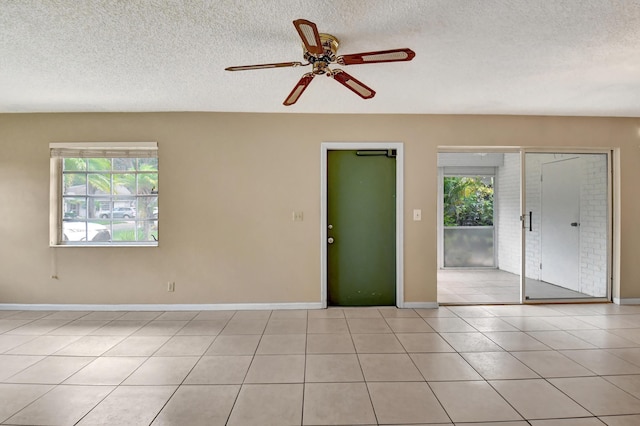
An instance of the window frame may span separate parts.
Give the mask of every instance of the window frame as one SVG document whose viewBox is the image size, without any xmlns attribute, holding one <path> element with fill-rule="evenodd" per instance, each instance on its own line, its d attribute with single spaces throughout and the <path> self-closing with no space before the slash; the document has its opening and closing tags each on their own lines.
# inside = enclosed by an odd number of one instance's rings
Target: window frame
<svg viewBox="0 0 640 426">
<path fill-rule="evenodd" d="M 159 233 L 156 241 L 64 241 L 63 236 L 63 228 L 64 216 L 63 207 L 64 199 L 70 197 L 63 193 L 64 170 L 63 169 L 64 158 L 158 158 L 158 142 L 51 142 L 50 147 L 50 198 L 49 221 L 49 247 L 157 247 L 159 242 Z M 138 175 L 146 173 L 136 167 L 136 171 L 122 171 L 123 174 L 134 174 L 136 178 L 136 192 L 123 198 L 134 200 L 137 208 L 139 198 L 149 198 L 150 194 L 139 194 L 137 189 L 138 181 Z M 121 173 L 112 167 L 109 171 L 102 171 L 82 170 L 77 173 L 87 175 L 101 173 L 109 175 L 112 183 L 114 172 Z M 103 196 L 99 196 L 94 198 L 109 198 L 111 214 L 109 220 L 113 220 L 113 193 Z M 95 218 L 86 217 L 78 222 L 83 224 L 92 223 Z M 91 198 L 87 192 L 83 195 L 78 195 L 78 197 L 87 199 Z M 142 222 L 136 217 L 134 221 L 136 233 L 138 223 Z M 109 229 L 112 237 L 113 223 L 109 223 Z M 158 197 L 157 191 L 151 196 Z M 157 225 L 159 219 L 156 216 L 155 220 Z M 159 175 L 159 169 L 154 172 Z"/>
</svg>

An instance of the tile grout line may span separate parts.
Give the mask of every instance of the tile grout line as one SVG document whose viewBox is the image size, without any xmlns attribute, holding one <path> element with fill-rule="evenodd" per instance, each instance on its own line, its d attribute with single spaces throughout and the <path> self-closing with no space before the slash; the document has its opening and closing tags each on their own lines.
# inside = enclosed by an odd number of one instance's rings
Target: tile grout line
<svg viewBox="0 0 640 426">
<path fill-rule="evenodd" d="M 398 340 L 404 349 L 412 364 L 420 374 L 429 390 L 432 394 L 438 403 L 441 408 L 448 418 L 452 425 L 454 424 L 451 414 L 447 411 L 442 402 L 433 389 L 433 388 L 420 369 L 415 362 L 415 361 L 411 355 L 407 350 L 404 344 L 398 338 L 394 330 L 394 335 Z M 419 317 L 431 328 L 432 328 L 426 321 L 423 317 Z M 444 340 L 436 330 L 432 331 L 437 335 Z M 455 348 L 451 348 L 455 351 Z"/>
<path fill-rule="evenodd" d="M 575 361 L 563 353 L 564 351 L 573 349 L 549 348 L 548 352 L 552 352 L 562 356 L 582 367 L 594 375 L 586 377 L 590 378 L 597 377 L 612 386 L 622 391 L 634 399 L 638 399 L 637 397 L 614 383 L 609 381 L 604 377 L 611 376 L 622 376 L 631 375 L 640 376 L 640 374 L 608 374 L 610 375 L 599 374 L 579 362 Z M 145 357 L 145 361 L 137 367 L 125 378 L 117 385 L 103 398 L 90 409 L 79 421 L 91 412 L 103 401 L 117 389 L 120 387 L 126 387 L 127 385 L 121 384 L 137 371 L 156 354 L 161 350 L 161 348 L 166 346 L 172 338 L 177 336 L 180 331 L 195 319 L 192 319 L 184 323 L 183 326 L 172 334 L 169 335 L 169 339 L 151 353 L 151 355 Z M 198 356 L 198 362 L 197 360 L 182 380 L 180 384 L 178 384 L 172 393 L 155 415 L 154 419 L 156 419 L 167 405 L 172 398 L 180 388 L 181 386 L 185 384 L 186 379 L 196 366 L 205 356 L 206 352 L 214 343 L 231 320 L 232 317 L 236 315 L 234 312 L 234 315 L 226 320 L 226 323 L 208 346 L 203 353 Z M 304 359 L 303 374 L 303 378 L 302 382 L 303 386 L 302 391 L 302 424 L 304 421 L 304 412 L 305 390 L 307 377 L 306 376 L 307 356 L 309 355 L 307 350 L 309 335 L 309 325 L 308 310 L 307 312 L 306 323 Z M 496 388 L 491 384 L 489 380 L 485 378 L 469 362 L 462 354 L 467 352 L 461 352 L 453 347 L 453 352 L 457 354 L 464 359 L 467 364 L 482 377 L 481 381 L 483 381 L 489 385 L 493 391 L 498 393 L 503 400 L 517 413 L 522 417 L 524 417 L 519 411 L 515 409 L 507 399 L 498 392 Z M 486 338 L 491 341 L 505 353 L 507 353 L 513 356 L 512 351 L 508 351 L 501 345 L 484 334 L 492 332 L 493 331 L 481 331 L 475 327 L 464 318 L 476 318 L 474 317 L 461 317 L 465 313 L 452 312 L 457 318 L 462 319 L 465 323 L 470 325 L 475 330 L 474 332 Z M 599 418 L 591 411 L 554 385 L 549 381 L 557 377 L 541 377 L 534 380 L 545 380 L 545 382 L 551 385 L 576 404 L 584 409 L 588 413 L 592 414 L 594 418 Z M 384 322 L 390 329 L 393 336 L 400 344 L 404 351 L 403 353 L 409 356 L 413 365 L 417 368 L 415 362 L 405 346 L 398 338 L 398 333 L 390 326 L 388 320 L 392 317 L 387 318 L 378 310 L 384 320 Z M 360 371 L 363 376 L 364 382 L 367 389 L 370 402 L 377 422 L 377 416 L 369 387 L 369 381 L 366 380 L 360 359 L 360 354 L 356 349 L 355 353 L 359 363 Z M 610 354 L 613 356 L 631 364 L 636 365 L 635 363 L 626 360 L 609 351 L 610 348 L 605 348 L 597 346 L 593 348 L 579 348 L 574 350 L 579 351 L 584 351 L 599 350 Z M 273 316 L 273 311 L 271 311 L 263 329 L 258 342 L 252 356 L 252 363 L 255 358 L 259 346 L 265 334 L 269 321 Z M 57 388 L 67 386 L 62 383 L 53 384 L 53 387 L 42 395 L 31 402 L 11 416 L 15 415 L 33 404 L 45 395 Z M 250 364 L 242 382 L 236 395 L 232 406 L 227 417 L 227 421 L 229 421 L 234 408 L 249 371 L 251 364 Z M 427 381 L 422 372 L 418 369 L 423 380 L 417 381 L 416 382 L 427 383 L 427 385 L 442 408 L 450 419 L 452 419 L 445 409 L 433 390 L 429 381 Z M 355 349 L 355 342 L 353 339 L 353 334 L 348 322 L 348 318 L 344 317 L 345 320 L 351 341 L 351 342 Z M 134 335 L 138 331 L 147 324 L 154 320 L 150 320 L 143 325 L 130 333 L 123 338 L 123 340 Z M 522 333 L 532 339 L 546 346 L 548 346 L 523 330 L 516 331 Z M 542 318 L 535 315 L 530 316 L 524 315 L 517 316 L 513 315 L 511 316 L 515 318 Z M 495 379 L 498 380 L 508 380 L 512 381 L 517 380 L 528 380 L 530 379 L 518 378 L 514 378 L 512 379 Z M 434 334 L 443 339 L 441 332 L 433 330 Z M 54 354 L 45 355 L 43 359 L 50 357 L 63 356 Z M 593 330 L 599 330 L 607 332 L 610 332 L 611 329 L 596 328 Z M 107 349 L 106 351 L 96 357 L 90 357 L 95 359 L 100 358 L 110 349 Z M 51 330 L 44 334 L 35 336 L 34 339 L 43 336 L 47 336 Z M 558 330 L 573 335 L 570 330 L 560 329 Z M 574 318 L 574 315 L 569 314 L 565 314 L 561 315 L 570 318 Z M 71 320 L 60 327 L 73 323 L 75 320 Z M 571 377 L 563 377 L 566 378 L 583 378 L 580 376 L 573 376 Z M 25 355 L 6 354 L 4 355 L 19 356 L 27 356 Z M 608 314 L 599 314 L 596 316 L 601 316 L 608 317 Z M 587 342 L 584 339 L 577 336 L 573 336 L 578 339 Z M 426 323 L 426 318 L 419 315 L 422 320 Z M 630 346 L 630 348 L 639 348 L 640 344 L 635 346 Z M 493 317 L 504 321 L 502 317 L 495 316 Z M 22 371 L 29 368 L 31 366 L 27 366 L 19 371 Z M 620 416 L 624 414 L 610 414 L 613 416 Z M 110 320 L 106 325 L 114 322 L 116 320 Z M 89 334 L 87 334 L 79 337 L 88 336 L 93 336 Z M 525 351 L 526 352 L 538 352 L 533 350 Z M 72 342 L 64 346 L 66 347 L 74 343 Z M 83 315 L 85 316 L 90 315 L 90 313 Z M 586 417 L 575 417 L 578 418 L 588 418 Z M 101 385 L 91 385 L 94 386 L 103 386 Z M 64 348 L 60 348 L 58 351 L 62 350 Z M 483 353 L 488 351 L 479 351 Z M 35 319 L 30 322 L 39 320 Z M 5 334 L 3 331 L 0 335 Z M 405 317 L 397 317 L 401 319 Z M 634 321 L 638 320 L 636 317 Z M 624 328 L 628 329 L 629 327 Z"/>
<path fill-rule="evenodd" d="M 122 386 L 127 386 L 122 384 L 137 371 L 147 362 L 153 357 L 153 355 L 161 348 L 158 348 L 152 353 L 139 365 L 130 373 L 126 377 L 121 380 L 119 384 L 115 385 L 113 390 L 96 404 L 83 416 L 81 418 L 76 424 L 80 423 L 80 422 L 94 410 L 105 400 L 118 389 Z M 162 410 L 168 403 L 171 398 L 177 391 L 180 385 L 178 385 L 171 394 L 171 395 L 165 402 L 160 409 L 154 416 L 150 423 L 152 423 Z M 149 320 L 146 324 L 132 332 L 129 336 L 133 335 L 142 328 L 150 323 L 163 314 L 160 314 L 154 318 Z M 169 336 L 174 336 L 180 330 L 177 330 L 174 334 Z M 159 347 L 164 346 L 170 339 L 170 337 L 164 344 Z M 180 329 L 184 328 L 185 324 Z"/>
<path fill-rule="evenodd" d="M 253 352 L 251 356 L 251 360 L 243 377 L 242 381 L 239 385 L 238 391 L 229 411 L 225 424 L 226 426 L 230 420 L 235 408 L 239 398 L 245 386 L 245 382 L 250 370 L 257 355 L 257 351 L 259 347 L 263 337 L 269 321 L 274 311 L 271 310 L 268 317 L 259 339 Z M 227 323 L 220 332 L 221 334 L 226 327 L 236 315 L 240 311 L 236 311 L 233 316 L 229 319 Z M 236 354 L 231 356 L 237 356 Z"/>
<path fill-rule="evenodd" d="M 307 349 L 309 330 L 309 323 L 308 312 L 307 310 L 306 321 L 305 335 L 304 356 L 303 374 L 302 393 L 302 399 L 301 403 L 302 405 L 300 411 L 300 425 L 304 425 L 304 410 L 306 387 L 306 377 L 307 355 Z"/>
<path fill-rule="evenodd" d="M 196 367 L 205 355 L 208 349 L 212 346 L 218 335 L 216 336 L 199 357 L 197 361 L 193 365 L 185 375 L 180 384 L 177 385 L 176 388 L 158 411 L 154 417 L 149 424 L 150 426 L 155 421 L 176 394 L 180 388 L 184 385 L 186 380 Z M 187 325 L 191 323 L 198 314 L 202 312 L 201 310 L 197 315 L 192 318 L 179 330 L 173 336 L 173 337 L 177 336 L 180 330 L 184 329 Z M 158 351 L 168 343 L 171 339 L 163 344 L 152 354 L 150 358 L 154 356 Z M 224 328 L 230 319 L 226 320 L 225 324 L 220 331 L 221 332 Z"/>
</svg>

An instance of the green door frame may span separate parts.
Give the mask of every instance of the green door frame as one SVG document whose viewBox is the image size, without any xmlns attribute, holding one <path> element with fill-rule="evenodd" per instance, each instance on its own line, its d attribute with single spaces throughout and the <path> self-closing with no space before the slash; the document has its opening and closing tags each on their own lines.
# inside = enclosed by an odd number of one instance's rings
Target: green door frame
<svg viewBox="0 0 640 426">
<path fill-rule="evenodd" d="M 400 308 L 406 307 L 404 300 L 403 264 L 403 215 L 404 209 L 403 204 L 404 186 L 403 177 L 404 159 L 403 144 L 395 142 L 374 142 L 360 143 L 338 142 L 321 143 L 321 224 L 321 252 L 321 301 L 323 309 L 328 307 L 327 287 L 327 190 L 327 161 L 328 151 L 337 150 L 393 149 L 397 151 L 396 162 L 396 305 Z"/>
</svg>

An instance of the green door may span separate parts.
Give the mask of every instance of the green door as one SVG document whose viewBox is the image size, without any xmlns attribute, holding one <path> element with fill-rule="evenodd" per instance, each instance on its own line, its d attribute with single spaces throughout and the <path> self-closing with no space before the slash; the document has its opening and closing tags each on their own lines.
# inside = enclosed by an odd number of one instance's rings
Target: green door
<svg viewBox="0 0 640 426">
<path fill-rule="evenodd" d="M 342 306 L 371 306 L 396 305 L 396 171 L 395 150 L 335 150 L 328 151 L 327 166 L 327 216 L 328 231 L 327 251 L 328 267 L 327 276 L 328 304 Z"/>
</svg>

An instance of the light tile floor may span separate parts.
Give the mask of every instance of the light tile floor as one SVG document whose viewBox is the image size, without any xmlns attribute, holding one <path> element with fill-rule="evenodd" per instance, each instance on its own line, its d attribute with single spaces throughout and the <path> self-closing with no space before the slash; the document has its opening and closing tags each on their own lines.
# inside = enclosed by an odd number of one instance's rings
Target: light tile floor
<svg viewBox="0 0 640 426">
<path fill-rule="evenodd" d="M 506 303 L 520 303 L 520 276 L 499 269 L 440 269 L 438 273 L 438 302 L 442 304 L 483 304 Z M 527 278 L 526 283 L 526 295 L 531 299 L 588 299 L 592 296 L 541 281 Z"/>
<path fill-rule="evenodd" d="M 301 311 L 108 312 L 0 311 L 0 425 L 362 425 L 391 424 L 583 426 L 602 425 L 640 425 L 640 306 L 618 306 L 610 304 L 564 305 L 453 306 L 436 309 L 355 308 Z"/>
</svg>

